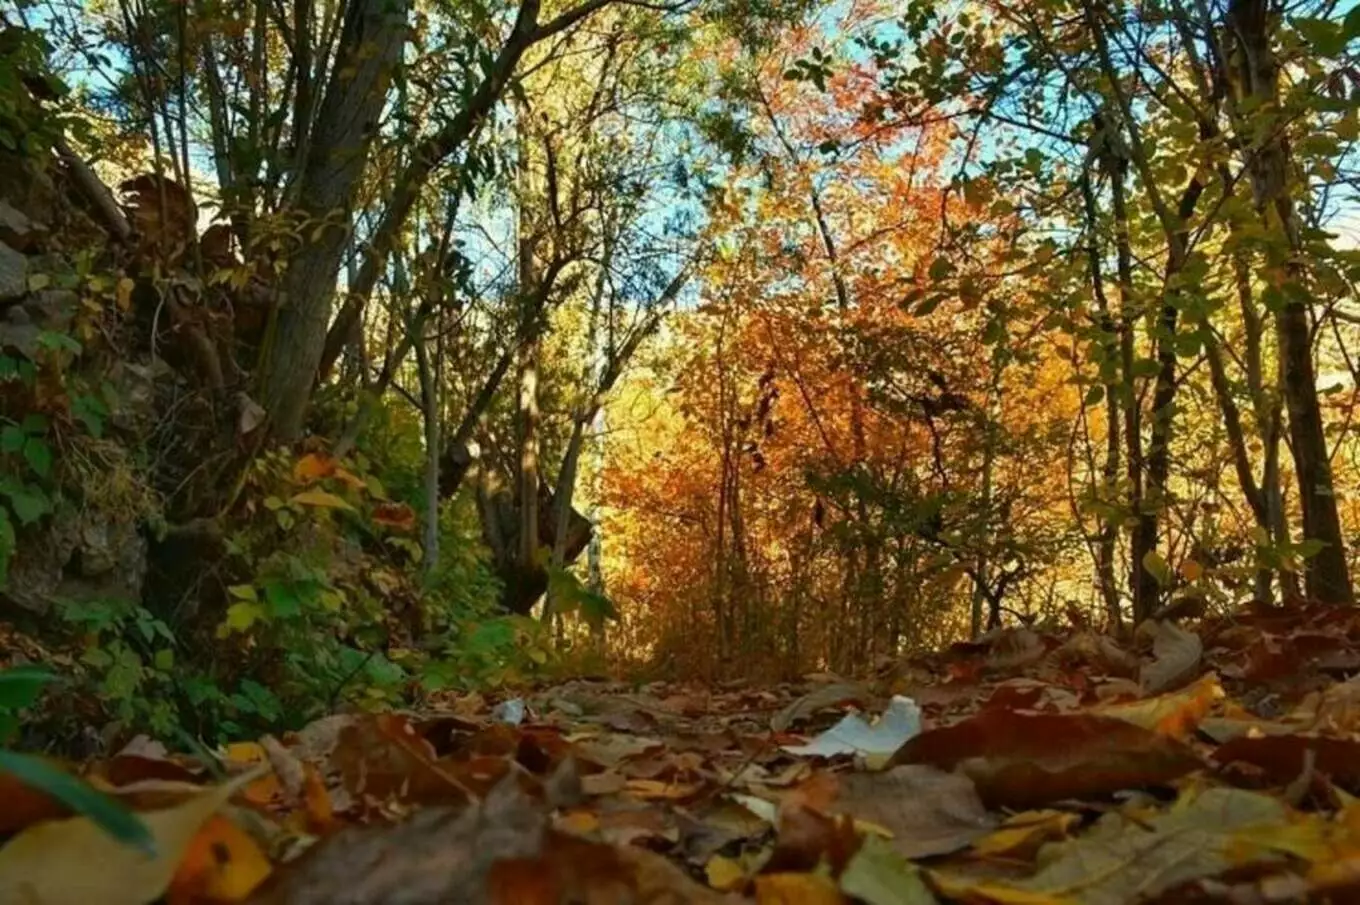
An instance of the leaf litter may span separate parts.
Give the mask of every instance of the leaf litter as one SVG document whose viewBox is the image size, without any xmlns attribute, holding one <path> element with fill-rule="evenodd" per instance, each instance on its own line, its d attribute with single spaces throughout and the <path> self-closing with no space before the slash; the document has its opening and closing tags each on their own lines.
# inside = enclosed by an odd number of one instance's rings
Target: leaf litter
<svg viewBox="0 0 1360 905">
<path fill-rule="evenodd" d="M 1288 614 L 1256 608 L 1192 625 L 1160 622 L 1122 641 L 1081 627 L 1064 636 L 1021 627 L 896 663 L 858 681 L 823 675 L 771 686 L 730 682 L 718 687 L 577 680 L 509 695 L 446 695 L 422 712 L 337 714 L 294 732 L 189 756 L 142 737 L 111 757 L 82 764 L 47 763 L 137 814 L 154 844 L 149 849 L 123 844 L 91 821 L 26 786 L 23 776 L 0 771 L 0 901 L 40 905 L 422 903 L 865 903 L 869 905 L 1352 901 L 1360 893 L 1360 681 L 1338 667 L 1351 638 L 1360 636 L 1360 613 L 1315 607 Z"/>
</svg>

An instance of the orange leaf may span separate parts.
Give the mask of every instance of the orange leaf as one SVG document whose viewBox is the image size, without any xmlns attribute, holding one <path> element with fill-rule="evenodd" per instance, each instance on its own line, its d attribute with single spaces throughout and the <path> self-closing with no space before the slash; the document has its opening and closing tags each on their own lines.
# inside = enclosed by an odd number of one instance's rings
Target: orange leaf
<svg viewBox="0 0 1360 905">
<path fill-rule="evenodd" d="M 335 472 L 337 467 L 335 460 L 325 454 L 315 453 L 310 453 L 298 460 L 293 469 L 293 480 L 298 483 L 309 483 L 315 480 L 329 476 Z"/>
<path fill-rule="evenodd" d="M 250 836 L 225 817 L 216 814 L 206 822 L 194 837 L 180 863 L 167 893 L 168 905 L 189 905 L 200 902 L 237 902 L 245 899 L 270 873 L 270 862 Z"/>
<path fill-rule="evenodd" d="M 832 881 L 820 875 L 808 873 L 776 873 L 758 877 L 755 881 L 757 905 L 843 905 L 846 901 Z"/>
<path fill-rule="evenodd" d="M 637 798 L 646 799 L 663 799 L 674 800 L 686 798 L 696 793 L 700 788 L 699 784 L 683 783 L 670 783 L 656 780 L 638 779 L 626 781 L 625 790 Z"/>
<path fill-rule="evenodd" d="M 1192 733 L 1218 700 L 1224 696 L 1216 677 L 1208 674 L 1186 688 L 1175 692 L 1148 699 L 1098 707 L 1090 712 L 1124 720 L 1163 735 L 1179 738 L 1184 738 Z"/>
<path fill-rule="evenodd" d="M 334 477 L 346 484 L 351 490 L 366 490 L 368 485 L 366 481 L 344 468 L 337 466 L 334 470 Z"/>
<path fill-rule="evenodd" d="M 328 792 L 318 770 L 310 764 L 304 764 L 304 784 L 303 799 L 309 828 L 316 833 L 323 833 L 331 829 L 335 822 L 333 806 Z"/>
</svg>

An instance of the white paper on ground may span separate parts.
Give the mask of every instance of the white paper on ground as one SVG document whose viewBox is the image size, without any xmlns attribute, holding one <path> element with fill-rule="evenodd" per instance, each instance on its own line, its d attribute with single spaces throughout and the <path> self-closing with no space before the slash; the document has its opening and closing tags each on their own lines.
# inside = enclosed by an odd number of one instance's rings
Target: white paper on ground
<svg viewBox="0 0 1360 905">
<path fill-rule="evenodd" d="M 520 725 L 526 717 L 526 705 L 522 699 L 516 698 L 499 703 L 492 711 L 492 717 L 500 722 L 512 725 Z"/>
<path fill-rule="evenodd" d="M 894 753 L 903 743 L 921 732 L 921 712 L 914 699 L 895 695 L 881 718 L 872 726 L 857 714 L 849 714 L 835 725 L 817 736 L 806 745 L 784 745 L 781 750 L 797 755 L 828 757 L 846 754 L 873 755 L 886 755 Z"/>
</svg>

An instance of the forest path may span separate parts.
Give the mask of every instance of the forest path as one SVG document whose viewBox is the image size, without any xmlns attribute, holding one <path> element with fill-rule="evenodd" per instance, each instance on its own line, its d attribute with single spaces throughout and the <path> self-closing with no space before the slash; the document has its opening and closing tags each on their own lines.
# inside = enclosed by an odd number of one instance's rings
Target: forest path
<svg viewBox="0 0 1360 905">
<path fill-rule="evenodd" d="M 823 674 L 775 686 L 571 681 L 497 701 L 479 694 L 438 696 L 423 712 L 333 715 L 294 733 L 226 747 L 213 767 L 145 738 L 79 771 L 141 814 L 157 844 L 153 856 L 112 839 L 82 816 L 59 820 L 60 808 L 4 773 L 2 832 L 15 834 L 0 850 L 0 901 L 92 905 L 152 902 L 353 903 L 834 903 L 1024 902 L 1340 901 L 1360 890 L 1360 679 L 1345 679 L 1359 668 L 1360 613 L 1315 609 L 1243 612 L 1190 627 L 1152 622 L 1125 643 L 1080 626 L 1060 635 L 1016 627 L 891 667 L 864 683 Z"/>
</svg>

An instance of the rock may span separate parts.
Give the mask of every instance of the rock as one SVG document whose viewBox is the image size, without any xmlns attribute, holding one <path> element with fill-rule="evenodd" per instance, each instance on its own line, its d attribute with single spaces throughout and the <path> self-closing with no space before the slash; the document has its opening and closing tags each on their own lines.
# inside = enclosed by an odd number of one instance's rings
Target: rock
<svg viewBox="0 0 1360 905">
<path fill-rule="evenodd" d="M 79 543 L 79 520 L 73 510 L 67 508 L 61 510 L 46 523 L 20 528 L 20 541 L 10 562 L 8 583 L 0 590 L 0 598 L 20 608 L 39 615 L 49 613 L 57 597 L 65 566 Z"/>
<path fill-rule="evenodd" d="M 0 199 L 35 224 L 54 224 L 61 208 L 61 194 L 43 166 L 33 158 L 19 153 L 0 149 Z"/>
<path fill-rule="evenodd" d="M 106 378 L 113 389 L 109 424 L 116 430 L 138 435 L 152 428 L 156 421 L 156 396 L 157 382 L 162 379 L 173 378 L 173 372 L 161 358 L 147 364 L 141 364 L 119 361 L 114 364 Z"/>
<path fill-rule="evenodd" d="M 0 242 L 0 304 L 9 303 L 23 297 L 28 292 L 28 258 L 4 242 Z"/>
<path fill-rule="evenodd" d="M 139 531 L 135 522 L 94 510 L 77 511 L 65 507 L 47 522 L 25 529 L 19 547 L 11 561 L 9 582 L 0 593 L 0 598 L 31 612 L 44 616 L 57 601 L 140 601 L 147 570 L 147 540 Z"/>
<path fill-rule="evenodd" d="M 74 291 L 62 289 L 45 289 L 35 294 L 23 303 L 23 307 L 35 323 L 45 330 L 65 332 L 72 326 L 79 303 L 79 295 Z"/>
<path fill-rule="evenodd" d="M 47 236 L 48 230 L 44 224 L 36 222 L 4 200 L 0 200 L 0 240 L 15 250 L 26 253 L 34 252 Z"/>
<path fill-rule="evenodd" d="M 37 359 L 39 352 L 39 339 L 42 334 L 49 331 L 63 333 L 71 328 L 79 301 L 78 294 L 68 290 L 44 290 L 29 296 L 5 309 L 0 324 L 0 348 L 16 351 L 30 359 Z"/>
</svg>

